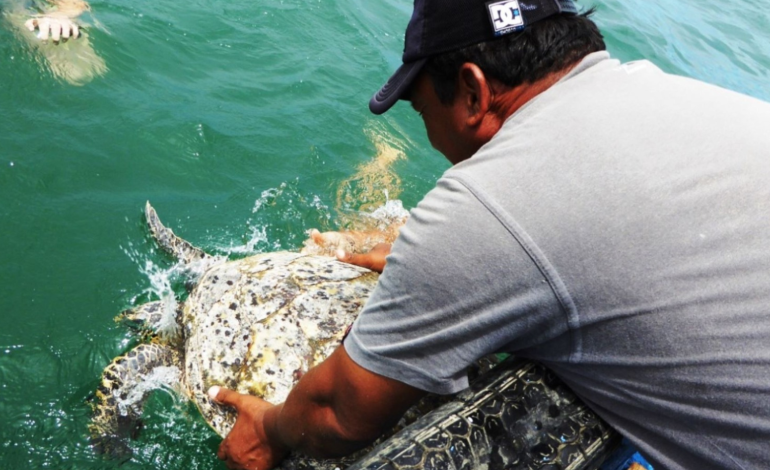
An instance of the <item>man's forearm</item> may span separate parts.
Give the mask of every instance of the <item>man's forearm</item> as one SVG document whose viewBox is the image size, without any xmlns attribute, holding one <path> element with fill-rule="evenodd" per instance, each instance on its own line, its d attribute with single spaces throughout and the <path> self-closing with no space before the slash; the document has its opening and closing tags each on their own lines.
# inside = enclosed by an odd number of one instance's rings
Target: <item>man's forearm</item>
<svg viewBox="0 0 770 470">
<path fill-rule="evenodd" d="M 264 424 L 266 435 L 282 445 L 316 457 L 332 457 L 345 455 L 366 446 L 395 424 L 405 410 L 425 393 L 411 387 L 366 371 L 352 361 L 341 346 L 333 355 L 322 364 L 308 372 L 292 391 L 284 404 L 276 406 L 265 414 Z"/>
<path fill-rule="evenodd" d="M 310 405 L 303 403 L 302 405 L 285 407 L 285 403 L 278 405 L 266 412 L 263 423 L 265 430 L 265 434 L 272 447 L 298 450 L 305 454 L 318 458 L 331 458 L 349 454 L 367 445 L 371 440 L 358 441 L 350 439 L 344 434 L 339 431 L 341 427 L 333 409 L 322 405 Z"/>
<path fill-rule="evenodd" d="M 405 411 L 426 393 L 400 382 L 369 371 L 355 363 L 341 345 L 329 358 L 303 376 L 283 404 L 273 405 L 259 398 L 214 386 L 209 391 L 211 398 L 219 403 L 234 407 L 239 415 L 234 426 L 220 446 L 217 457 L 226 461 L 229 468 L 266 469 L 275 467 L 290 450 L 297 450 L 314 457 L 333 457 L 348 454 L 367 445 L 395 424 Z"/>
</svg>

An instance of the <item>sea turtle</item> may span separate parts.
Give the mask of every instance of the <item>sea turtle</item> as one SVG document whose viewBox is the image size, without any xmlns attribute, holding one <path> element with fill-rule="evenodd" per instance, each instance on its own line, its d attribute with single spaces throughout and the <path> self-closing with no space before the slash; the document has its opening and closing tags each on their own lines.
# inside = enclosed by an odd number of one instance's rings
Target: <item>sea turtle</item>
<svg viewBox="0 0 770 470">
<path fill-rule="evenodd" d="M 169 308 L 160 300 L 126 311 L 121 318 L 142 323 L 156 330 L 149 339 L 106 366 L 96 394 L 95 409 L 90 431 L 97 448 L 110 453 L 126 452 L 125 437 L 130 435 L 140 417 L 145 396 L 155 387 L 175 385 L 197 405 L 204 418 L 220 436 L 226 436 L 235 421 L 234 411 L 211 402 L 206 392 L 212 384 L 256 395 L 274 403 L 281 402 L 304 372 L 327 357 L 339 343 L 376 283 L 377 273 L 340 262 L 330 257 L 287 252 L 261 254 L 234 261 L 215 258 L 192 246 L 161 224 L 154 209 L 147 203 L 145 213 L 150 232 L 161 247 L 190 265 L 202 264 L 207 267 L 181 308 Z M 544 369 L 526 361 L 512 359 L 478 379 L 470 389 L 454 398 L 440 398 L 430 395 L 406 414 L 398 428 L 424 414 L 414 425 L 387 439 L 358 464 L 361 469 L 440 468 L 538 468 L 544 463 L 560 464 L 557 468 L 583 469 L 601 459 L 611 446 L 614 433 L 573 396 L 570 391 Z M 338 468 L 358 460 L 367 450 L 340 461 L 317 461 L 294 454 L 284 461 L 282 468 Z M 441 402 L 448 403 L 434 411 Z"/>
<path fill-rule="evenodd" d="M 233 410 L 213 403 L 206 393 L 209 387 L 218 385 L 259 396 L 273 403 L 283 402 L 293 385 L 305 372 L 328 356 L 339 343 L 376 283 L 377 273 L 324 256 L 285 252 L 260 254 L 233 261 L 210 256 L 178 237 L 161 223 L 155 211 L 148 202 L 144 211 L 150 231 L 160 246 L 187 264 L 207 265 L 205 271 L 181 308 L 169 310 L 162 300 L 148 303 L 122 313 L 122 319 L 140 323 L 155 331 L 150 341 L 139 345 L 107 366 L 96 394 L 95 414 L 91 424 L 91 434 L 102 447 L 114 446 L 117 438 L 125 436 L 139 418 L 145 394 L 163 384 L 182 384 L 182 391 L 197 405 L 206 421 L 222 436 L 226 436 L 236 419 Z"/>
</svg>

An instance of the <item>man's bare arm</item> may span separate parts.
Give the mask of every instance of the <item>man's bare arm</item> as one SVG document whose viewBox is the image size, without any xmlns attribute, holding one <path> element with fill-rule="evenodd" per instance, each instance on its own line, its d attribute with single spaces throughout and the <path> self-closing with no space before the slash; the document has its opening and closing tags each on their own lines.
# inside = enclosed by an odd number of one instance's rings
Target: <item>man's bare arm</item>
<svg viewBox="0 0 770 470">
<path fill-rule="evenodd" d="M 293 448 L 315 457 L 331 457 L 344 455 L 364 447 L 393 426 L 407 409 L 424 395 L 424 391 L 368 371 L 357 364 L 349 356 L 342 345 L 327 360 L 306 374 L 292 391 L 284 404 L 274 406 L 257 398 L 223 389 L 213 390 L 218 401 L 236 407 L 239 414 L 235 427 L 220 446 L 219 457 L 228 461 L 228 467 L 265 470 L 274 466 Z"/>
<path fill-rule="evenodd" d="M 309 454 L 327 457 L 343 455 L 359 449 L 370 443 L 395 424 L 404 412 L 425 394 L 425 392 L 395 380 L 371 372 L 355 363 L 348 355 L 344 346 L 340 346 L 329 359 L 308 373 L 298 384 L 288 398 L 276 422 L 277 429 L 284 441 Z M 296 424 L 305 420 L 304 430 L 300 430 Z M 308 433 L 313 429 L 323 429 L 324 432 Z"/>
</svg>

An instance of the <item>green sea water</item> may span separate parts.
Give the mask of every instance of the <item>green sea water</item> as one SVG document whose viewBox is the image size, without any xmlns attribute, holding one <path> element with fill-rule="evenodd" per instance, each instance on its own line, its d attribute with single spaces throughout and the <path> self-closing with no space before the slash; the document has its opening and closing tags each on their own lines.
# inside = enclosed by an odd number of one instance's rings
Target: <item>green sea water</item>
<svg viewBox="0 0 770 470">
<path fill-rule="evenodd" d="M 215 456 L 219 440 L 188 403 L 159 392 L 149 401 L 143 429 L 128 463 L 106 460 L 94 453 L 88 443 L 89 398 L 106 363 L 132 345 L 131 335 L 112 320 L 122 309 L 155 298 L 169 283 L 170 260 L 156 251 L 143 226 L 142 207 L 149 199 L 174 231 L 209 251 L 237 256 L 264 251 L 299 248 L 308 228 L 334 229 L 341 210 L 356 208 L 340 202 L 339 191 L 362 166 L 388 153 L 399 155 L 390 168 L 400 177 L 404 207 L 413 208 L 449 165 L 428 144 L 419 117 L 403 104 L 381 118 L 368 114 L 367 101 L 400 62 L 403 32 L 411 11 L 410 0 L 296 0 L 231 1 L 93 0 L 93 17 L 103 26 L 90 28 L 90 42 L 109 70 L 81 87 L 64 82 L 51 73 L 41 56 L 4 21 L 0 27 L 0 469 L 156 468 L 161 469 L 225 469 Z M 641 0 L 599 0 L 596 19 L 603 30 L 611 53 L 622 60 L 649 58 L 668 72 L 691 76 L 770 101 L 770 0 L 648 2 Z"/>
</svg>

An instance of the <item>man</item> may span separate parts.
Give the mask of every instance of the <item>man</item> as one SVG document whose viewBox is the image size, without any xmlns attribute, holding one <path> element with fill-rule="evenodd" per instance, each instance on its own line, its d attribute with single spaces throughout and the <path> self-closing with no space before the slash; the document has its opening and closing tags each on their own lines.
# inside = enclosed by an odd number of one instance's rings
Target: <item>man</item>
<svg viewBox="0 0 770 470">
<path fill-rule="evenodd" d="M 506 351 L 541 362 L 558 374 L 591 408 L 639 447 L 656 469 L 765 468 L 770 459 L 770 251 L 770 132 L 770 104 L 689 79 L 665 74 L 647 61 L 622 64 L 608 57 L 599 31 L 586 15 L 578 15 L 571 0 L 494 1 L 470 0 L 418 0 L 406 33 L 404 64 L 369 104 L 374 113 L 386 112 L 398 99 L 407 99 L 423 118 L 431 144 L 455 164 L 419 204 L 394 244 L 379 284 L 343 345 L 325 362 L 305 375 L 284 404 L 276 406 L 226 390 L 212 389 L 212 397 L 239 410 L 238 422 L 219 450 L 230 466 L 263 470 L 274 466 L 290 448 L 324 456 L 343 454 L 370 442 L 426 391 L 449 394 L 467 386 L 465 370 L 475 359 L 493 351 Z M 374 260 L 345 258 L 359 264 Z"/>
</svg>

